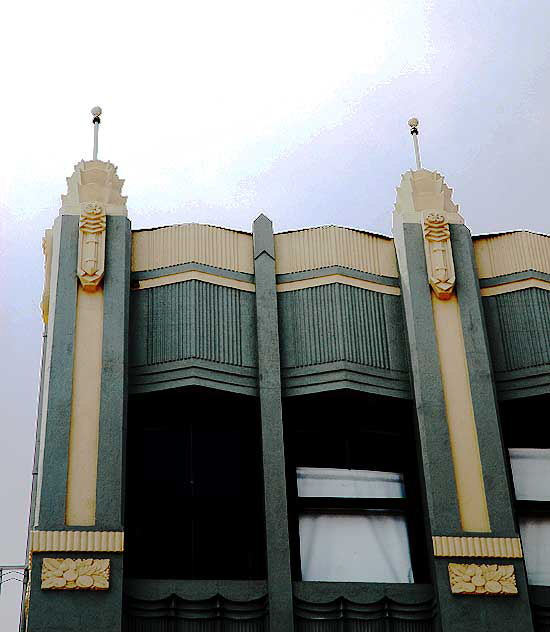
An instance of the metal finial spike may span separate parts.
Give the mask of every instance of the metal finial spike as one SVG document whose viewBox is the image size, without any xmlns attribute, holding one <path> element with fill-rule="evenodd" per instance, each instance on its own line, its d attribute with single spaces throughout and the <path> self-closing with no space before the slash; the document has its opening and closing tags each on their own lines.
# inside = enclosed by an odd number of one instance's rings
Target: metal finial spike
<svg viewBox="0 0 550 632">
<path fill-rule="evenodd" d="M 417 170 L 422 169 L 419 149 L 418 136 L 418 128 L 419 122 L 417 118 L 413 117 L 414 118 L 409 119 L 408 124 L 411 129 L 411 134 L 413 139 L 414 151 L 415 149 L 416 166 Z"/>
<path fill-rule="evenodd" d="M 93 117 L 94 131 L 94 139 L 93 156 L 93 160 L 97 160 L 98 148 L 98 133 L 100 121 L 100 117 L 102 113 L 102 109 L 98 106 L 92 107 L 91 113 Z"/>
</svg>

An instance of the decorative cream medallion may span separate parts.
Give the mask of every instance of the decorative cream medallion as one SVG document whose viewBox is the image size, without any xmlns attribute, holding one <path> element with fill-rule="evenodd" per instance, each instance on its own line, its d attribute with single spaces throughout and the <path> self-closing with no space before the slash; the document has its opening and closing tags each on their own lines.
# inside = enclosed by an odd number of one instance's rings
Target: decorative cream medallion
<svg viewBox="0 0 550 632">
<path fill-rule="evenodd" d="M 511 595 L 518 593 L 514 569 L 514 565 L 491 565 L 463 564 L 451 563 L 448 565 L 451 593 L 456 594 Z"/>
<path fill-rule="evenodd" d="M 425 252 L 429 283 L 438 299 L 447 300 L 451 298 L 455 284 L 455 273 L 451 245 L 449 224 L 443 214 L 437 213 L 430 213 L 425 216 L 423 224 Z"/>
<path fill-rule="evenodd" d="M 85 291 L 95 291 L 104 275 L 106 223 L 106 217 L 103 207 L 94 201 L 83 205 L 80 217 L 79 227 L 78 262 L 78 276 Z"/>
<path fill-rule="evenodd" d="M 67 559 L 44 558 L 42 563 L 41 586 L 42 590 L 105 590 L 109 589 L 110 559 Z"/>
</svg>

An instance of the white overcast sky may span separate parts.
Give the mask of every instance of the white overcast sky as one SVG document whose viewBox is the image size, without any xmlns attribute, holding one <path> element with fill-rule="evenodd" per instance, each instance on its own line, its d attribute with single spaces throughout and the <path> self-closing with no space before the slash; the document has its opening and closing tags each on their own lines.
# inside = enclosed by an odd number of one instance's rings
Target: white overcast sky
<svg viewBox="0 0 550 632">
<path fill-rule="evenodd" d="M 21 0 L 3 7 L 0 34 L 2 96 L 0 100 L 0 399 L 0 564 L 24 562 L 42 327 L 38 309 L 43 279 L 41 237 L 57 214 L 66 179 L 79 159 L 92 157 L 91 107 L 99 103 L 103 110 L 98 156 L 119 166 L 133 228 L 188 222 L 203 222 L 248 230 L 260 211 L 273 218 L 276 231 L 313 225 L 340 224 L 390 234 L 394 194 L 402 172 L 413 166 L 413 152 L 406 122 L 413 114 L 420 119 L 423 166 L 443 173 L 473 233 L 523 228 L 550 233 L 548 194 L 550 119 L 550 1 L 359 1 L 185 2 L 28 2 Z M 0 597 L 0 630 L 15 630 L 18 617 L 17 584 L 6 583 Z"/>
</svg>

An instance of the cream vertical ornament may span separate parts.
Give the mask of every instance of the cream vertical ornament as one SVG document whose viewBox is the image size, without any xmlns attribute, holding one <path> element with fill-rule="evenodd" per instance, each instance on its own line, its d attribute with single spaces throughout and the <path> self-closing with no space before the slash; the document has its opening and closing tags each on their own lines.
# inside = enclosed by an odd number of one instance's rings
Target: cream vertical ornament
<svg viewBox="0 0 550 632">
<path fill-rule="evenodd" d="M 42 241 L 42 245 L 44 256 L 44 284 L 41 302 L 40 305 L 43 321 L 46 326 L 48 322 L 49 310 L 50 287 L 52 256 L 52 249 L 53 233 L 52 229 L 46 229 L 44 237 Z"/>
<path fill-rule="evenodd" d="M 424 244 L 429 283 L 438 299 L 447 300 L 451 298 L 455 285 L 455 272 L 452 253 L 449 224 L 443 214 L 433 212 L 425 215 L 423 223 Z"/>
<path fill-rule="evenodd" d="M 104 209 L 98 202 L 89 202 L 82 205 L 80 216 L 79 229 L 78 262 L 77 274 L 85 291 L 92 292 L 96 290 L 104 276 L 105 254 L 106 220 Z"/>
</svg>

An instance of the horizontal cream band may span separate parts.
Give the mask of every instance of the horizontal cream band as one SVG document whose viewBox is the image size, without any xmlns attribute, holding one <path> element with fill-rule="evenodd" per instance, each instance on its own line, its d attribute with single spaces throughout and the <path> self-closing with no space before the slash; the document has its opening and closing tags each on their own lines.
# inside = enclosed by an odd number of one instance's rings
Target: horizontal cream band
<svg viewBox="0 0 550 632">
<path fill-rule="evenodd" d="M 276 259 L 276 274 L 284 274 L 335 266 L 346 267 L 381 276 L 399 277 L 393 239 L 353 229 L 336 226 L 322 226 L 319 227 L 281 233 L 274 235 Z"/>
<path fill-rule="evenodd" d="M 524 271 L 531 269 L 550 274 L 550 236 L 526 231 L 516 231 L 514 232 L 473 238 L 473 244 L 479 278 L 492 278 Z"/>
<path fill-rule="evenodd" d="M 400 295 L 400 288 L 393 286 L 384 285 L 373 282 L 337 274 L 314 278 L 277 284 L 277 291 L 282 292 L 299 290 L 318 286 L 336 283 L 344 284 L 385 294 Z"/>
<path fill-rule="evenodd" d="M 471 537 L 433 536 L 432 538 L 435 557 L 484 557 L 507 558 L 523 558 L 523 553 L 520 539 L 518 537 L 512 538 Z"/>
<path fill-rule="evenodd" d="M 101 552 L 122 552 L 124 548 L 124 532 L 120 531 L 31 531 L 30 538 L 30 552 L 58 551 Z"/>
<path fill-rule="evenodd" d="M 492 296 L 532 288 L 538 288 L 550 291 L 550 282 L 539 279 L 532 278 L 518 281 L 515 281 L 489 287 L 481 288 L 480 292 L 482 296 Z"/>
<path fill-rule="evenodd" d="M 253 274 L 253 238 L 251 234 L 224 228 L 201 224 L 183 224 L 140 231 L 132 231 L 132 271 L 142 271 L 194 262 L 235 271 Z"/>
<path fill-rule="evenodd" d="M 149 279 L 140 280 L 137 287 L 131 289 L 139 290 L 193 280 L 197 280 L 213 284 L 237 289 L 250 292 L 255 292 L 255 284 L 249 282 L 237 280 L 210 274 L 205 272 L 193 270 Z"/>
</svg>

